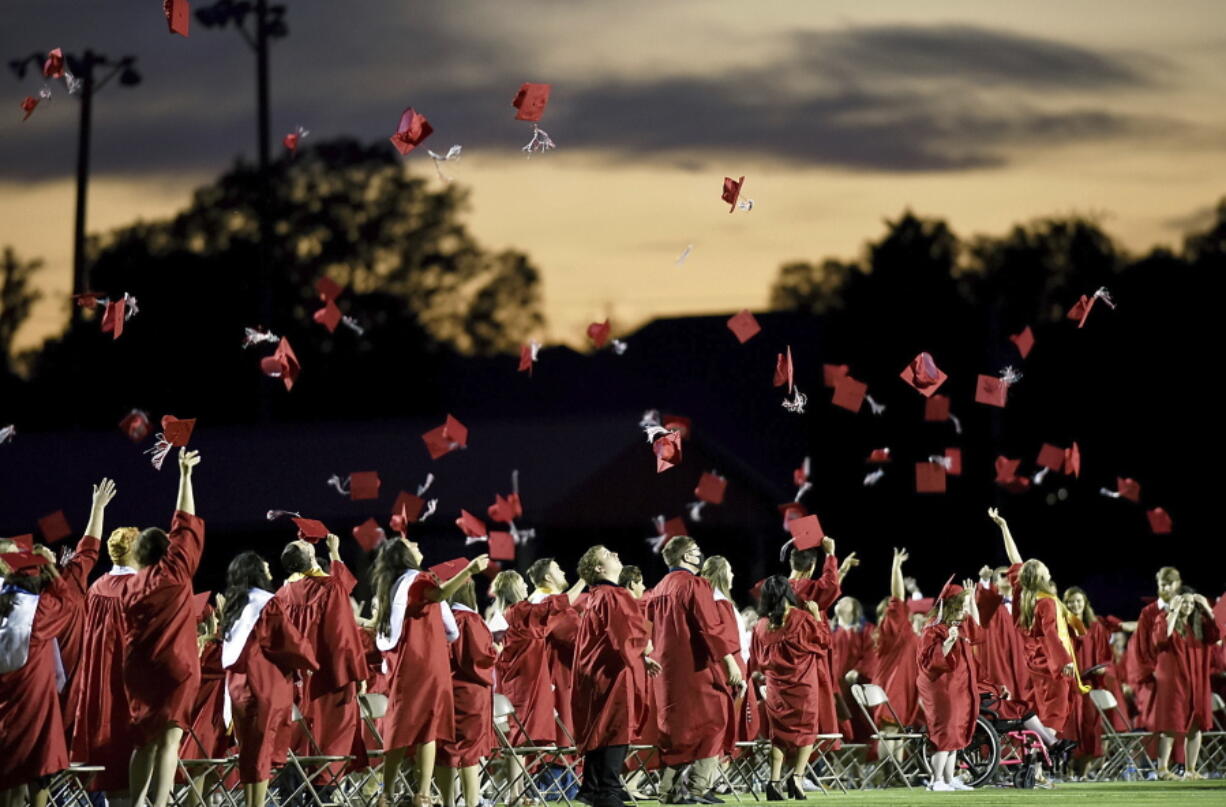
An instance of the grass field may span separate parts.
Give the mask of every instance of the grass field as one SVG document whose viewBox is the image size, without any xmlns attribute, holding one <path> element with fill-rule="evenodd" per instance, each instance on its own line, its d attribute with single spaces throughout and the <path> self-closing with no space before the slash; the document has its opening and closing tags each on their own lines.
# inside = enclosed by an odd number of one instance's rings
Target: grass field
<svg viewBox="0 0 1226 807">
<path fill-rule="evenodd" d="M 1041 805 L 1045 807 L 1096 807 L 1103 804 L 1112 807 L 1136 807 L 1162 804 L 1195 807 L 1226 807 L 1226 780 L 1195 782 L 1125 782 L 1058 785 L 1054 790 L 1021 790 L 1009 788 L 986 788 L 972 792 L 950 793 L 933 793 L 918 789 L 910 791 L 898 788 L 883 790 L 853 791 L 845 795 L 824 796 L 819 793 L 811 793 L 806 801 L 771 802 L 770 805 L 840 805 L 931 805 L 935 807 L 977 805 Z M 766 807 L 767 801 L 755 802 L 747 799 L 740 804 L 759 804 Z M 737 804 L 730 797 L 723 797 L 729 805 Z M 656 805 L 656 802 L 639 802 L 644 805 Z"/>
</svg>

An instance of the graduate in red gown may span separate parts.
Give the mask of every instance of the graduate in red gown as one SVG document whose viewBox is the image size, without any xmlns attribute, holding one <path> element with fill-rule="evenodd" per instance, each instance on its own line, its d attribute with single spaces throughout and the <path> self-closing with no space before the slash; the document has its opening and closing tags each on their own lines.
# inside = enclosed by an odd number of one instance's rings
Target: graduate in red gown
<svg viewBox="0 0 1226 807">
<path fill-rule="evenodd" d="M 223 638 L 222 666 L 226 671 L 226 692 L 228 696 L 228 723 L 231 715 L 239 750 L 238 770 L 246 805 L 265 805 L 272 767 L 284 762 L 287 749 L 285 728 L 292 721 L 294 684 L 292 677 L 296 672 L 317 669 L 318 663 L 309 643 L 294 626 L 272 591 L 272 581 L 267 562 L 255 552 L 246 551 L 232 559 L 227 571 L 227 585 L 220 625 Z"/>
<path fill-rule="evenodd" d="M 632 668 L 635 677 L 634 684 L 639 693 L 639 712 L 634 717 L 632 737 L 631 741 L 633 745 L 653 746 L 652 750 L 634 752 L 626 763 L 631 772 L 625 783 L 630 795 L 639 800 L 647 800 L 647 796 L 639 791 L 639 786 L 645 779 L 647 770 L 658 769 L 659 761 L 654 751 L 658 738 L 657 711 L 655 707 L 654 687 L 643 667 L 641 676 L 638 668 Z M 641 569 L 633 565 L 625 565 L 619 575 L 618 584 L 627 590 L 635 600 L 640 613 L 648 627 L 650 635 L 651 626 L 646 617 L 647 592 Z"/>
<path fill-rule="evenodd" d="M 1006 553 L 1011 564 L 1008 574 L 1017 599 L 1015 617 L 1023 637 L 1024 649 L 1033 684 L 1034 706 L 1041 723 L 1064 741 L 1056 750 L 1063 753 L 1076 747 L 1076 725 L 1071 719 L 1074 700 L 1089 692 L 1089 687 L 1082 684 L 1077 666 L 1072 632 L 1080 628 L 1080 623 L 1070 618 L 1045 564 L 1035 559 L 1023 561 L 1006 522 L 992 507 L 988 514 L 1001 530 Z"/>
<path fill-rule="evenodd" d="M 966 580 L 962 586 L 948 582 L 938 595 L 933 618 L 920 635 L 917 651 L 918 676 L 917 685 L 920 702 L 927 719 L 929 743 L 934 750 L 931 760 L 932 780 L 928 789 L 935 791 L 972 790 L 955 773 L 957 752 L 969 746 L 975 730 L 979 704 L 979 683 L 976 676 L 977 664 L 972 653 L 971 639 L 975 631 L 977 616 L 972 581 Z"/>
<path fill-rule="evenodd" d="M 890 707 L 878 706 L 873 719 L 879 724 L 893 724 L 897 728 L 917 727 L 923 724 L 923 714 L 919 705 L 917 685 L 917 633 L 913 626 L 905 588 L 902 565 L 909 557 L 905 549 L 894 548 L 890 582 L 891 596 L 879 620 L 875 637 L 877 665 L 876 682 L 885 692 Z"/>
<path fill-rule="evenodd" d="M 579 623 L 575 639 L 573 702 L 577 750 L 584 755 L 583 791 L 590 807 L 621 807 L 623 800 L 620 776 L 634 732 L 634 721 L 640 710 L 640 691 L 635 678 L 657 675 L 661 667 L 648 655 L 652 648 L 647 625 L 632 594 L 616 584 L 623 567 L 617 555 L 601 545 L 585 551 L 578 564 L 578 576 L 591 587 Z"/>
<path fill-rule="evenodd" d="M 766 695 L 764 702 L 766 719 L 765 733 L 771 744 L 770 777 L 766 793 L 768 801 L 805 800 L 802 782 L 819 728 L 817 704 L 821 683 L 820 669 L 828 652 L 829 634 L 820 630 L 818 623 L 820 610 L 816 601 L 809 601 L 802 607 L 788 579 L 779 574 L 763 581 L 760 598 L 760 618 L 753 630 L 751 642 L 751 668 L 756 678 L 765 679 Z M 785 791 L 780 789 L 785 758 L 793 771 L 787 780 Z"/>
<path fill-rule="evenodd" d="M 985 678 L 1007 689 L 1014 698 L 1033 702 L 1033 688 L 1025 656 L 1023 641 L 1016 622 L 1014 592 L 1008 576 L 1008 567 L 993 568 L 985 566 L 979 571 L 980 581 L 975 591 L 983 642 L 978 648 L 980 665 Z"/>
<path fill-rule="evenodd" d="M 574 742 L 574 730 L 571 712 L 571 690 L 573 674 L 574 643 L 580 614 L 583 607 L 584 595 L 574 601 L 574 607 L 558 619 L 546 638 L 550 679 L 554 689 L 557 718 L 555 722 L 555 742 L 561 746 L 571 746 Z M 540 558 L 533 562 L 524 575 L 534 588 L 528 599 L 537 604 L 549 596 L 565 593 L 569 586 L 565 574 L 553 558 Z"/>
<path fill-rule="evenodd" d="M 1112 634 L 1121 630 L 1121 622 L 1113 616 L 1098 617 L 1083 589 L 1074 586 L 1065 590 L 1063 600 L 1071 615 L 1080 620 L 1086 632 L 1073 638 L 1077 663 L 1084 678 L 1096 688 L 1110 690 L 1120 705 L 1125 703 L 1112 647 Z M 1086 695 L 1075 700 L 1073 718 L 1078 727 L 1076 733 L 1079 743 L 1077 755 L 1082 761 L 1082 774 L 1088 772 L 1093 761 L 1103 756 L 1102 727 L 1098 711 Z M 1118 708 L 1110 714 L 1115 731 L 1129 731 L 1129 726 Z"/>
<path fill-rule="evenodd" d="M 733 641 L 720 630 L 721 618 L 709 582 L 697 575 L 702 563 L 702 552 L 689 536 L 674 536 L 663 546 L 662 555 L 670 571 L 653 589 L 646 611 L 652 625 L 655 657 L 663 669 L 654 679 L 659 731 L 658 745 L 662 765 L 667 767 L 660 783 L 662 803 L 716 803 L 712 791 L 725 740 L 729 708 L 735 690 L 744 685 L 738 660 L 740 639 Z M 677 774 L 692 762 L 689 790 Z"/>
<path fill-rule="evenodd" d="M 441 581 L 431 572 L 421 570 L 423 555 L 418 545 L 403 534 L 381 544 L 372 573 L 375 595 L 376 644 L 385 654 L 389 675 L 389 701 L 384 733 L 385 753 L 380 807 L 395 803 L 395 791 L 399 769 L 409 749 L 414 751 L 419 791 L 412 797 L 415 807 L 426 807 L 430 804 L 438 740 L 454 740 L 454 702 L 452 693 L 449 643 L 460 636 L 447 601 L 465 581 L 488 566 L 488 556 L 480 555 L 449 580 Z"/>
<path fill-rule="evenodd" d="M 721 620 L 720 629 L 724 639 L 731 644 L 734 640 L 739 648 L 736 659 L 743 679 L 748 682 L 749 649 L 743 639 L 750 634 L 746 631 L 741 614 L 731 596 L 731 592 L 734 575 L 728 560 L 721 556 L 713 556 L 706 559 L 703 565 L 701 575 L 710 582 Z M 759 710 L 757 693 L 753 686 L 744 686 L 735 696 L 729 715 L 724 752 L 728 756 L 738 756 L 737 742 L 752 742 L 757 738 L 759 731 L 757 716 Z"/>
<path fill-rule="evenodd" d="M 232 739 L 227 732 L 225 720 L 226 672 L 222 665 L 222 642 L 220 637 L 218 610 L 207 604 L 207 597 L 202 606 L 197 600 L 198 635 L 197 640 L 200 652 L 201 683 L 194 700 L 190 730 L 185 733 L 179 756 L 183 759 L 223 759 L 229 756 Z M 202 767 L 192 766 L 189 770 L 196 793 L 201 795 L 212 790 L 216 783 L 216 771 L 212 766 Z M 218 594 L 218 609 L 224 606 L 224 594 Z"/>
<path fill-rule="evenodd" d="M 863 684 L 872 682 L 876 666 L 875 649 L 872 639 L 876 626 L 865 618 L 863 606 L 858 599 L 844 595 L 835 603 L 831 634 L 831 658 L 833 681 L 839 688 L 839 694 L 846 716 L 841 722 L 840 729 L 845 738 L 856 743 L 867 743 L 871 741 L 872 729 L 855 705 L 850 686 L 857 683 Z"/>
<path fill-rule="evenodd" d="M 1157 731 L 1154 727 L 1155 716 L 1153 712 L 1155 680 L 1154 676 L 1158 653 L 1154 640 L 1155 633 L 1154 626 L 1159 615 L 1166 610 L 1173 599 L 1182 590 L 1182 579 L 1179 570 L 1173 567 L 1162 567 L 1156 574 L 1157 599 L 1143 608 L 1137 621 L 1136 628 L 1128 649 L 1131 662 L 1129 666 L 1129 682 L 1133 689 L 1139 724 L 1151 731 Z"/>
<path fill-rule="evenodd" d="M 329 533 L 325 539 L 331 565 L 326 573 L 320 567 L 312 544 L 302 539 L 287 544 L 280 557 L 281 566 L 289 576 L 277 592 L 276 597 L 288 619 L 307 641 L 320 665 L 318 670 L 306 677 L 300 691 L 299 709 L 310 735 L 300 726 L 294 725 L 292 746 L 298 755 L 353 756 L 353 763 L 335 763 L 327 767 L 325 783 L 331 785 L 346 770 L 360 770 L 368 767 L 357 698 L 359 685 L 367 678 L 365 651 L 349 597 L 357 582 L 339 555 L 339 537 Z"/>
<path fill-rule="evenodd" d="M 1168 769 L 1175 735 L 1185 735 L 1185 779 L 1196 780 L 1207 778 L 1197 768 L 1202 732 L 1213 728 L 1211 683 L 1212 649 L 1220 637 L 1211 606 L 1206 598 L 1185 588 L 1171 600 L 1168 608 L 1159 614 L 1153 625 L 1152 642 L 1157 652 L 1154 676 L 1153 729 L 1159 733 L 1158 778 L 1167 780 L 1180 778 Z"/>
<path fill-rule="evenodd" d="M 5 573 L 0 591 L 0 805 L 14 807 L 25 802 L 27 786 L 32 807 L 45 807 L 48 801 L 50 776 L 68 767 L 69 759 L 57 687 L 65 683 L 54 640 L 79 611 L 76 606 L 89 574 L 97 560 L 106 506 L 117 492 L 113 481 L 104 478 L 93 490 L 89 522 L 72 558 L 59 570 L 55 570 L 55 554 L 41 545 L 32 553 L 19 552 L 0 555 L 0 572 Z"/>
<path fill-rule="evenodd" d="M 136 571 L 124 591 L 124 645 L 123 674 L 136 750 L 129 766 L 130 796 L 138 806 L 149 794 L 153 807 L 166 807 L 176 772 L 183 728 L 191 724 L 193 706 L 201 677 L 192 582 L 204 546 L 204 521 L 196 516 L 191 474 L 201 459 L 198 452 L 181 450 L 178 459 L 180 475 L 176 507 L 169 534 L 158 528 L 143 529 L 133 545 L 132 566 Z"/>
<path fill-rule="evenodd" d="M 81 661 L 76 675 L 70 682 L 69 712 L 73 715 L 70 755 L 73 760 L 106 768 L 90 780 L 88 790 L 107 792 L 112 800 L 126 794 L 128 787 L 128 764 L 134 742 L 129 729 L 129 710 L 123 683 L 123 639 L 122 606 L 124 590 L 135 574 L 130 558 L 132 547 L 139 532 L 136 527 L 122 527 L 113 531 L 107 541 L 107 550 L 112 562 L 111 569 L 91 585 L 86 598 L 84 641 Z"/>
<path fill-rule="evenodd" d="M 436 777 L 445 807 L 456 807 L 454 775 L 459 771 L 465 804 L 480 805 L 480 765 L 483 758 L 489 756 L 496 746 L 493 730 L 493 671 L 498 649 L 487 626 L 476 609 L 476 592 L 474 583 L 470 578 L 451 596 L 450 605 L 459 634 L 458 638 L 449 645 L 455 719 L 455 739 L 439 741 L 437 757 L 438 771 Z"/>
</svg>

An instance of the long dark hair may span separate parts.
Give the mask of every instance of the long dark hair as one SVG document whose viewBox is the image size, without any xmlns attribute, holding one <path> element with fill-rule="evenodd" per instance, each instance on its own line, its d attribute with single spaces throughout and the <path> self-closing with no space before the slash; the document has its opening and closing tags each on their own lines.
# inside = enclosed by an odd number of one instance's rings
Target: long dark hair
<svg viewBox="0 0 1226 807">
<path fill-rule="evenodd" d="M 49 567 L 43 566 L 38 574 L 31 575 L 12 573 L 3 577 L 4 586 L 10 586 L 30 594 L 38 595 L 52 578 Z M 0 619 L 5 619 L 10 615 L 16 603 L 16 591 L 4 591 L 0 596 Z"/>
<path fill-rule="evenodd" d="M 781 575 L 775 575 L 766 579 L 762 585 L 759 602 L 759 613 L 767 617 L 770 626 L 777 629 L 782 626 L 787 606 L 799 607 L 798 601 L 788 579 Z"/>
<path fill-rule="evenodd" d="M 248 602 L 248 590 L 255 588 L 272 591 L 272 580 L 265 568 L 265 560 L 254 551 L 246 551 L 235 557 L 230 563 L 227 570 L 227 587 L 220 625 L 220 635 L 224 638 L 238 619 Z"/>
<path fill-rule="evenodd" d="M 410 553 L 408 545 L 403 540 L 395 539 L 383 543 L 380 547 L 371 572 L 372 582 L 375 593 L 374 606 L 377 634 L 390 635 L 392 589 L 396 582 L 407 570 L 417 568 Z"/>
</svg>

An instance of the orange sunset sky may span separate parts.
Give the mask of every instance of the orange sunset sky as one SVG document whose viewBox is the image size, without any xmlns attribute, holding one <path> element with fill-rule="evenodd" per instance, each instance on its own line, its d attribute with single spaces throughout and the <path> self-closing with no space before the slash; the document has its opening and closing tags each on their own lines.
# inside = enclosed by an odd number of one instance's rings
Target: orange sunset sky
<svg viewBox="0 0 1226 807">
<path fill-rule="evenodd" d="M 483 246 L 523 249 L 542 272 L 548 341 L 577 342 L 589 321 L 609 315 L 622 331 L 651 317 L 761 307 L 782 261 L 853 256 L 904 208 L 948 219 L 958 234 L 1001 233 L 1010 225 L 1044 215 L 1093 214 L 1129 250 L 1180 245 L 1184 231 L 1204 225 L 1226 186 L 1226 4 L 1204 0 L 1162 3 L 1078 2 L 692 2 L 558 2 L 551 0 L 425 2 L 289 0 L 289 37 L 275 43 L 272 59 L 272 122 L 276 138 L 302 124 L 319 140 L 346 134 L 370 141 L 390 136 L 405 105 L 428 114 L 436 130 L 428 145 L 438 151 L 462 143 L 465 155 L 449 172 L 472 193 L 467 221 Z M 89 230 L 170 215 L 237 157 L 254 158 L 254 60 L 237 33 L 194 26 L 189 39 L 168 36 L 158 3 L 82 3 L 77 0 L 23 0 L 6 4 L 5 59 L 58 47 L 136 55 L 144 81 L 138 88 L 107 87 L 96 100 Z M 77 106 L 60 84 L 24 125 L 18 105 L 43 79 L 8 75 L 9 112 L 0 124 L 0 241 L 47 264 L 38 281 L 45 296 L 19 337 L 19 348 L 33 346 L 65 325 L 70 277 Z M 531 126 L 514 120 L 509 101 L 522 81 L 551 82 L 555 89 L 543 122 L 558 150 L 527 161 L 520 152 Z M 743 175 L 755 210 L 730 216 L 718 198 L 722 177 Z M 433 177 L 430 160 L 419 151 L 406 158 L 406 171 Z M 681 267 L 674 260 L 691 243 L 695 250 Z"/>
</svg>

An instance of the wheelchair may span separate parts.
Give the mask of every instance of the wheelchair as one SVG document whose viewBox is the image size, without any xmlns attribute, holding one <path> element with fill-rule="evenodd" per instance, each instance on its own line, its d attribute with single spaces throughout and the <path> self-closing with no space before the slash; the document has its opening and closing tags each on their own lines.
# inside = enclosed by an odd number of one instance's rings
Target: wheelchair
<svg viewBox="0 0 1226 807">
<path fill-rule="evenodd" d="M 1006 717 L 1001 714 L 1001 705 L 1005 700 L 995 694 L 981 693 L 979 711 L 971 741 L 966 747 L 958 752 L 956 766 L 958 773 L 966 784 L 976 788 L 984 785 L 1009 786 L 1021 789 L 1034 789 L 1039 778 L 1039 771 L 1044 768 L 1051 770 L 1055 764 L 1041 738 L 1034 732 L 1025 728 L 1024 723 L 1035 713 L 1027 712 L 1019 717 Z M 922 765 L 927 774 L 931 776 L 929 749 L 922 758 Z"/>
</svg>

